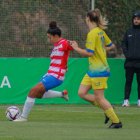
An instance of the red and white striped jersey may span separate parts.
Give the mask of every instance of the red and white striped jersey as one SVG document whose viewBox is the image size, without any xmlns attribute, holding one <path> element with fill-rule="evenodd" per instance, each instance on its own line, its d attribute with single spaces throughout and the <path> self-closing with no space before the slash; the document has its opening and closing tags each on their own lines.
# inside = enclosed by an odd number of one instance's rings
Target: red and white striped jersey
<svg viewBox="0 0 140 140">
<path fill-rule="evenodd" d="M 62 39 L 56 44 L 55 44 L 52 52 L 50 56 L 51 57 L 51 61 L 48 72 L 47 71 L 47 75 L 51 75 L 62 81 L 65 79 L 65 75 L 67 67 L 67 63 L 69 54 L 69 50 L 70 51 L 74 49 L 72 47 L 68 45 L 67 40 L 63 39 Z"/>
</svg>

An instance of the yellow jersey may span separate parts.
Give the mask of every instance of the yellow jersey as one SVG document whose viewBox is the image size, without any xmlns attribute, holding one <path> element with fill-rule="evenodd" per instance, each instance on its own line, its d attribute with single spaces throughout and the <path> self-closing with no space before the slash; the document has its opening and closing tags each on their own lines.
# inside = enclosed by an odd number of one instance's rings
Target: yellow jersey
<svg viewBox="0 0 140 140">
<path fill-rule="evenodd" d="M 92 57 L 89 57 L 89 69 L 87 73 L 89 77 L 106 77 L 110 76 L 110 70 L 109 66 L 107 62 L 105 46 L 111 47 L 110 46 L 113 44 L 109 38 L 103 30 L 98 27 L 93 28 L 89 33 L 88 32 L 86 43 L 86 50 L 89 52 L 94 53 Z"/>
</svg>

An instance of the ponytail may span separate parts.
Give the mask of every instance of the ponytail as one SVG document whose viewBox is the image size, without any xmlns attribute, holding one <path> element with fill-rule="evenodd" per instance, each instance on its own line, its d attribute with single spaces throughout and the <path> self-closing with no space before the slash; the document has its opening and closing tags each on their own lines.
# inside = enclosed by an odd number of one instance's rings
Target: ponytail
<svg viewBox="0 0 140 140">
<path fill-rule="evenodd" d="M 107 21 L 105 16 L 104 18 L 101 14 L 100 10 L 98 9 L 93 9 L 95 10 L 91 10 L 87 13 L 87 17 L 89 17 L 91 22 L 95 22 L 99 28 L 101 28 L 103 30 L 107 29 L 108 21 Z"/>
</svg>

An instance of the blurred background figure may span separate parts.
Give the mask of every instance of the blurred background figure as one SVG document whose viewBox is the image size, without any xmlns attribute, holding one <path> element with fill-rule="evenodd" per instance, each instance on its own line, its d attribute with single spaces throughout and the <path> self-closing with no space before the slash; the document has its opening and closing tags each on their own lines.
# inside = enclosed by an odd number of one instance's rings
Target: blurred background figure
<svg viewBox="0 0 140 140">
<path fill-rule="evenodd" d="M 132 17 L 132 24 L 133 26 L 127 29 L 124 35 L 122 42 L 122 49 L 126 59 L 124 66 L 126 74 L 124 75 L 126 76 L 125 91 L 124 103 L 121 105 L 128 107 L 129 105 L 129 100 L 131 89 L 134 73 L 136 73 L 137 80 L 138 86 L 138 100 L 137 104 L 139 108 L 140 106 L 140 12 L 135 12 Z"/>
</svg>

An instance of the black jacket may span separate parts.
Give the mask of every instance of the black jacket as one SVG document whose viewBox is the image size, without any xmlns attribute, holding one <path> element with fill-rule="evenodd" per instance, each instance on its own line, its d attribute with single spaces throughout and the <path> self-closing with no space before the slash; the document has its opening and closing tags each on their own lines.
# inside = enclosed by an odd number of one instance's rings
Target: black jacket
<svg viewBox="0 0 140 140">
<path fill-rule="evenodd" d="M 132 28 L 128 28 L 125 33 L 122 41 L 122 47 L 121 45 L 124 54 L 126 58 L 126 60 L 124 65 L 125 69 L 127 67 L 133 67 L 140 68 L 140 27 L 130 27 Z"/>
</svg>

